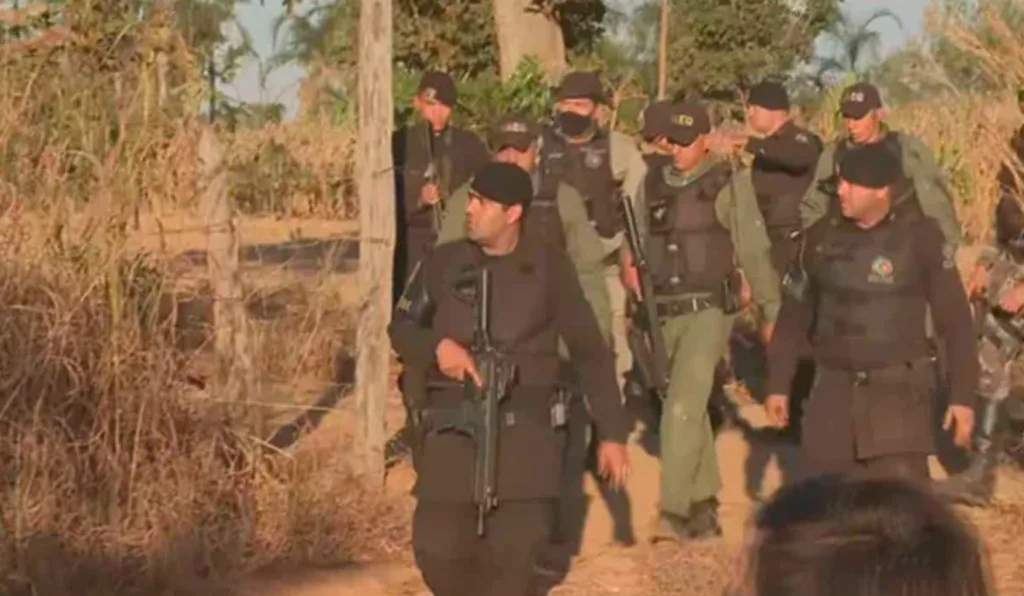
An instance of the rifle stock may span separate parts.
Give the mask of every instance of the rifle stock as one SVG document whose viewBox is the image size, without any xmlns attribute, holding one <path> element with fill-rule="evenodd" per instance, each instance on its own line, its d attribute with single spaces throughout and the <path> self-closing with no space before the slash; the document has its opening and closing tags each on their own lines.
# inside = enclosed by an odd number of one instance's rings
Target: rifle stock
<svg viewBox="0 0 1024 596">
<path fill-rule="evenodd" d="M 634 265 L 637 269 L 640 288 L 640 298 L 630 295 L 633 329 L 629 335 L 629 341 L 641 380 L 648 390 L 655 392 L 662 401 L 667 398 L 669 379 L 669 362 L 656 306 L 654 289 L 649 265 L 642 244 L 633 205 L 627 196 L 621 200 L 625 222 L 627 239 Z"/>
</svg>

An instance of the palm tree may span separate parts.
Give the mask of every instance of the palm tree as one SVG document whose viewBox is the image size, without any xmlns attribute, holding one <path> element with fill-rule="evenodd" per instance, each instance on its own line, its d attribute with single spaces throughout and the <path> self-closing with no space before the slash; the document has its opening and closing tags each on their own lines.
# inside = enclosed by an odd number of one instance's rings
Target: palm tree
<svg viewBox="0 0 1024 596">
<path fill-rule="evenodd" d="M 874 12 L 861 22 L 854 22 L 847 13 L 842 14 L 833 27 L 823 33 L 838 44 L 838 54 L 832 57 L 818 58 L 816 72 L 814 78 L 820 88 L 827 87 L 822 81 L 829 76 L 844 79 L 855 78 L 860 79 L 866 77 L 868 66 L 880 59 L 881 33 L 871 27 L 877 22 L 887 18 L 893 20 L 902 31 L 902 22 L 896 14 L 887 9 L 881 9 Z"/>
<path fill-rule="evenodd" d="M 305 86 L 318 98 L 304 97 L 304 105 L 325 103 L 339 105 L 346 103 L 347 89 L 354 85 L 356 25 L 358 21 L 359 3 L 342 0 L 313 6 L 303 14 L 284 14 L 277 18 L 272 25 L 272 35 L 275 52 L 268 65 L 271 70 L 290 64 L 300 64 L 306 71 Z"/>
</svg>

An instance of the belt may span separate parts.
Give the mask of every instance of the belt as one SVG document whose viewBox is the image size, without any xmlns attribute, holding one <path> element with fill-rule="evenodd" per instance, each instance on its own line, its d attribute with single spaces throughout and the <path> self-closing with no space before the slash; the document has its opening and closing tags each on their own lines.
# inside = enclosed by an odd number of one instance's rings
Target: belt
<svg viewBox="0 0 1024 596">
<path fill-rule="evenodd" d="M 656 304 L 656 308 L 658 316 L 664 318 L 691 314 L 703 311 L 712 308 L 721 307 L 720 301 L 714 299 L 710 297 L 693 297 L 689 298 L 681 298 L 661 301 Z"/>
<path fill-rule="evenodd" d="M 864 369 L 847 369 L 853 379 L 853 386 L 858 387 L 864 386 L 870 384 L 873 377 L 885 371 L 890 371 L 896 368 L 903 367 L 910 369 L 918 365 L 935 361 L 934 356 L 926 356 L 915 359 L 902 361 L 896 363 L 883 366 Z M 830 367 L 823 361 L 817 360 L 815 361 L 828 368 L 836 368 Z"/>
</svg>

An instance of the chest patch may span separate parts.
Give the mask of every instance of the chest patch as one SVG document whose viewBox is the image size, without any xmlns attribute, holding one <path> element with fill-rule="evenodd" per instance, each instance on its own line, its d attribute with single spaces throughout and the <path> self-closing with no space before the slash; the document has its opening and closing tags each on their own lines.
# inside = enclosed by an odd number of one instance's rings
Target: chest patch
<svg viewBox="0 0 1024 596">
<path fill-rule="evenodd" d="M 599 149 L 584 149 L 584 163 L 588 169 L 596 169 L 602 166 L 605 161 L 604 151 Z"/>
<path fill-rule="evenodd" d="M 890 285 L 894 283 L 894 266 L 891 260 L 884 256 L 878 256 L 872 261 L 871 268 L 868 278 L 869 283 Z"/>
</svg>

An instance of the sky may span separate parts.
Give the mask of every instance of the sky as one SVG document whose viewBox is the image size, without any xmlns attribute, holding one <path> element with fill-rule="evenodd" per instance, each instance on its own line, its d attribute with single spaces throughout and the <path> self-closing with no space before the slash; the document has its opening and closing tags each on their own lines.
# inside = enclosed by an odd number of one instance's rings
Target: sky
<svg viewBox="0 0 1024 596">
<path fill-rule="evenodd" d="M 279 101 L 285 105 L 287 116 L 293 115 L 297 106 L 298 82 L 303 74 L 301 68 L 291 65 L 279 68 L 268 74 L 265 87 L 260 85 L 260 68 L 258 60 L 250 60 L 240 71 L 234 82 L 223 89 L 227 94 L 244 101 Z M 895 13 L 902 21 L 902 30 L 889 19 L 878 21 L 875 26 L 882 35 L 882 52 L 883 56 L 897 48 L 907 39 L 920 33 L 923 26 L 923 13 L 930 0 L 845 0 L 845 10 L 855 19 L 862 19 L 876 10 L 886 8 Z M 272 30 L 273 22 L 284 13 L 282 0 L 264 0 L 262 7 L 258 0 L 237 4 L 236 15 L 240 23 L 250 32 L 257 52 L 262 60 L 267 60 L 274 52 Z M 617 4 L 627 9 L 636 4 L 638 0 L 617 0 Z M 819 52 L 827 54 L 830 48 L 827 44 L 819 43 Z M 300 10 L 310 5 L 315 0 L 305 0 L 298 5 Z"/>
</svg>

